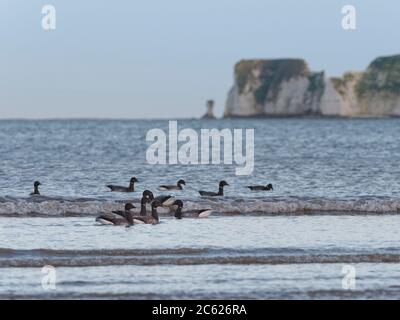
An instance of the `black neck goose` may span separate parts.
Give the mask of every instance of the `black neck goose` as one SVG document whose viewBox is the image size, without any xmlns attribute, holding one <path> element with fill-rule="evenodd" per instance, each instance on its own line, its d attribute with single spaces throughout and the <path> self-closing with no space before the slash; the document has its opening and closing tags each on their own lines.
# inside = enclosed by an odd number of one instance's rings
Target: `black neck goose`
<svg viewBox="0 0 400 320">
<path fill-rule="evenodd" d="M 177 185 L 163 185 L 159 186 L 158 190 L 183 190 L 183 186 L 182 188 L 183 185 L 187 186 L 186 185 L 185 181 L 181 179 L 177 183 Z"/>
<path fill-rule="evenodd" d="M 197 218 L 206 218 L 210 216 L 212 212 L 212 210 L 210 209 L 201 209 L 199 210 L 192 210 L 187 212 L 188 214 L 192 214 Z M 183 217 L 182 209 L 183 207 L 183 202 L 180 200 L 176 200 L 173 205 L 177 207 L 175 211 L 174 215 L 176 219 L 182 219 Z"/>
<path fill-rule="evenodd" d="M 146 224 L 158 224 L 159 222 L 159 216 L 157 210 L 157 208 L 161 206 L 161 204 L 159 201 L 155 200 L 151 203 L 152 211 L 151 216 L 134 216 L 133 219 L 134 221 L 139 220 L 137 221 L 141 221 Z"/>
<path fill-rule="evenodd" d="M 107 188 L 109 188 L 111 192 L 135 192 L 135 185 L 133 185 L 139 181 L 134 177 L 132 177 L 130 181 L 130 183 L 129 187 L 118 186 L 114 185 L 107 185 Z"/>
<path fill-rule="evenodd" d="M 30 195 L 40 195 L 39 188 L 39 187 L 41 184 L 39 181 L 35 181 L 34 184 L 34 190 L 31 194 L 30 192 Z"/>
<path fill-rule="evenodd" d="M 267 191 L 274 190 L 272 184 L 269 184 L 264 186 L 262 185 L 252 186 L 248 186 L 246 187 L 253 191 Z"/>
<path fill-rule="evenodd" d="M 224 187 L 230 185 L 225 181 L 221 181 L 219 184 L 219 189 L 218 193 L 205 191 L 199 191 L 200 195 L 203 196 L 207 196 L 211 197 L 216 196 L 223 196 L 224 194 Z"/>
<path fill-rule="evenodd" d="M 175 206 L 177 206 L 177 210 L 176 208 L 175 213 L 174 215 L 176 219 L 182 219 L 183 215 L 182 213 L 183 203 L 181 200 L 177 200 L 172 204 Z"/>
<path fill-rule="evenodd" d="M 152 192 L 148 190 L 145 190 L 143 193 L 143 195 L 141 201 L 141 205 L 140 216 L 146 216 L 147 212 L 147 211 L 146 207 L 147 203 L 151 203 L 154 199 L 154 196 Z"/>
<path fill-rule="evenodd" d="M 147 215 L 147 209 L 146 207 L 147 203 L 151 203 L 154 199 L 154 196 L 152 192 L 148 190 L 144 190 L 142 198 L 141 201 L 141 205 L 140 216 L 142 217 L 146 217 Z M 123 213 L 119 211 L 114 211 L 113 213 L 117 214 L 127 219 L 129 223 L 129 225 L 138 224 L 142 224 L 146 223 L 141 219 L 138 219 L 136 215 L 131 215 L 133 214 L 129 211 L 128 213 Z"/>
<path fill-rule="evenodd" d="M 120 225 L 128 226 L 132 226 L 134 225 L 133 216 L 130 210 L 136 207 L 131 203 L 127 203 L 125 206 L 125 210 L 123 211 L 115 211 L 111 212 L 115 215 L 101 215 L 96 218 L 96 221 L 104 225 L 109 225 L 122 226 Z"/>
</svg>

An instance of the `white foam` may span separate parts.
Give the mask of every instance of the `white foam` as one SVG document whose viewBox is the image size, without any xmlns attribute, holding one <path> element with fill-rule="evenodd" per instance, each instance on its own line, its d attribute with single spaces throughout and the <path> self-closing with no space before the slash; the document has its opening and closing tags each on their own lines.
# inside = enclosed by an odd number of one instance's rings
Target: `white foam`
<svg viewBox="0 0 400 320">
<path fill-rule="evenodd" d="M 191 199 L 183 200 L 184 204 L 183 212 L 208 208 L 213 212 L 219 214 L 288 214 L 292 213 L 299 214 L 312 214 L 336 212 L 343 213 L 398 213 L 400 210 L 400 199 L 380 198 L 336 199 L 314 198 L 292 198 L 270 198 L 266 199 L 254 198 L 245 199 L 241 198 L 222 198 L 217 200 L 203 199 Z M 32 201 L 31 199 L 13 200 L 4 199 L 0 203 L 0 215 L 4 216 L 17 215 L 21 216 L 36 215 L 51 216 L 88 215 L 92 216 L 109 213 L 116 210 L 120 210 L 123 205 L 121 201 L 110 201 L 90 200 L 86 201 L 81 199 L 71 200 L 67 201 L 58 199 L 54 200 L 50 199 L 45 199 L 42 201 Z M 162 215 L 171 215 L 170 211 L 160 208 L 158 212 Z"/>
</svg>

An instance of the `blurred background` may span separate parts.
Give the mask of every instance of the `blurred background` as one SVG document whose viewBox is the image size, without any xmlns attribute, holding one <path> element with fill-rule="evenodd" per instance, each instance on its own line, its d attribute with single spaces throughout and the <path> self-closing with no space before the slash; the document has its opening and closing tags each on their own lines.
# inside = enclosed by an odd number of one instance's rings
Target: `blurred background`
<svg viewBox="0 0 400 320">
<path fill-rule="evenodd" d="M 400 53 L 397 34 L 400 24 L 398 17 L 400 2 L 393 0 L 380 1 L 370 0 L 329 1 L 263 0 L 204 0 L 200 1 L 170 0 L 137 1 L 127 0 L 67 0 L 0 0 L 0 39 L 2 46 L 0 53 L 0 118 L 183 118 L 198 117 L 204 114 L 206 99 L 216 100 L 216 115 L 222 115 L 227 93 L 233 82 L 233 65 L 241 59 L 298 57 L 308 61 L 313 71 L 325 70 L 329 76 L 339 75 L 348 70 L 364 70 L 371 61 L 378 56 Z M 357 30 L 344 31 L 341 26 L 342 8 L 347 3 L 357 8 Z M 48 3 L 56 8 L 56 31 L 44 31 L 41 26 L 41 8 Z"/>
</svg>

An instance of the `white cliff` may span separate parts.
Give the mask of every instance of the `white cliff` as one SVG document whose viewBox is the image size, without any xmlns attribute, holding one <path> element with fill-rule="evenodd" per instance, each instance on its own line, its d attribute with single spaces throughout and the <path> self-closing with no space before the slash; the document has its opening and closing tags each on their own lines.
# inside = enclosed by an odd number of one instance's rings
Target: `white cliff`
<svg viewBox="0 0 400 320">
<path fill-rule="evenodd" d="M 273 116 L 319 115 L 326 116 L 400 116 L 400 56 L 393 56 L 374 60 L 365 73 L 349 72 L 338 78 L 326 78 L 323 72 L 311 72 L 304 60 L 296 59 L 261 60 L 245 60 L 238 63 L 235 67 L 235 78 L 234 85 L 228 95 L 225 111 L 225 117 Z"/>
</svg>

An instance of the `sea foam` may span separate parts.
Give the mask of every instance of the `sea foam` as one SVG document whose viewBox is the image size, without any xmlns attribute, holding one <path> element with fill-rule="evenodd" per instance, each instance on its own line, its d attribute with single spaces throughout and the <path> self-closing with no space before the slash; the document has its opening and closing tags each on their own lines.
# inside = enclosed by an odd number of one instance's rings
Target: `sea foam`
<svg viewBox="0 0 400 320">
<path fill-rule="evenodd" d="M 238 215 L 243 214 L 256 215 L 315 214 L 396 214 L 400 212 L 400 199 L 394 199 L 386 197 L 365 197 L 341 199 L 319 198 L 284 197 L 252 198 L 243 198 L 227 197 L 225 198 L 192 198 L 184 199 L 184 214 L 188 217 L 193 215 L 192 211 L 199 209 L 213 209 L 213 215 Z M 123 209 L 123 203 L 128 201 L 119 200 L 73 199 L 52 198 L 42 197 L 19 199 L 7 197 L 1 197 L 0 202 L 0 216 L 47 216 L 51 217 L 70 216 L 93 216 Z M 169 209 L 164 208 L 158 211 L 161 216 L 172 215 Z M 134 203 L 138 204 L 140 200 L 136 199 Z"/>
</svg>

